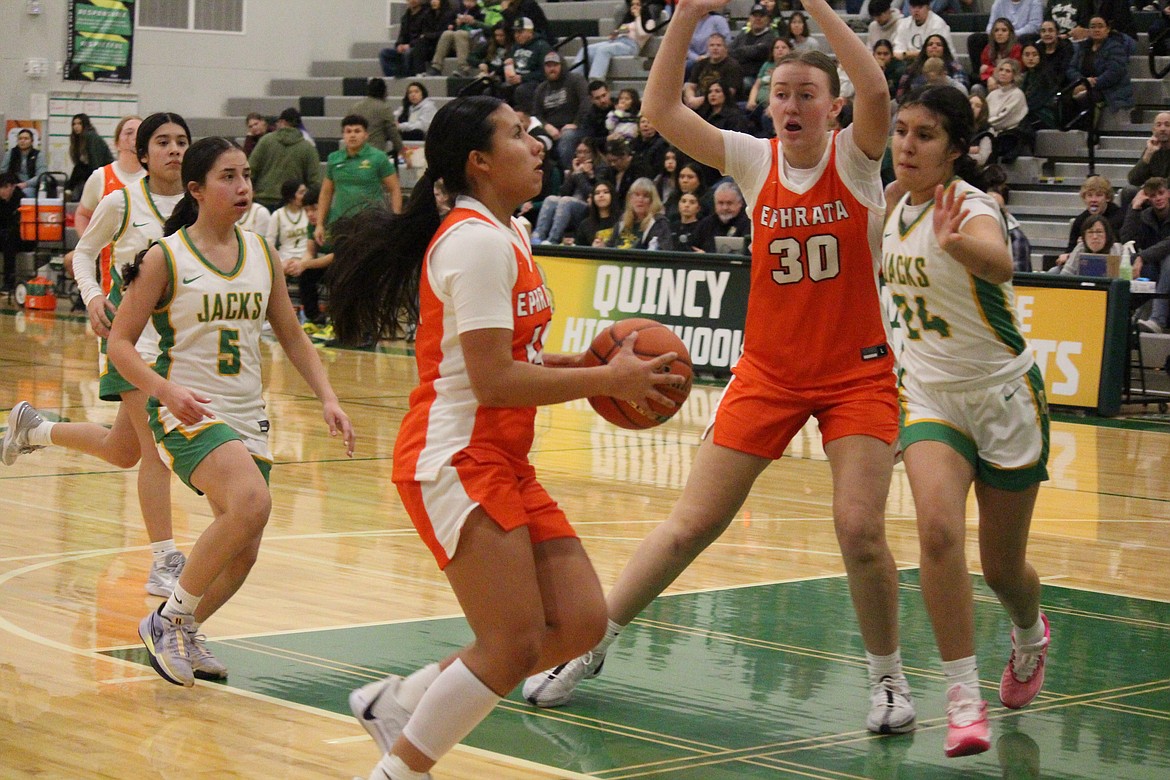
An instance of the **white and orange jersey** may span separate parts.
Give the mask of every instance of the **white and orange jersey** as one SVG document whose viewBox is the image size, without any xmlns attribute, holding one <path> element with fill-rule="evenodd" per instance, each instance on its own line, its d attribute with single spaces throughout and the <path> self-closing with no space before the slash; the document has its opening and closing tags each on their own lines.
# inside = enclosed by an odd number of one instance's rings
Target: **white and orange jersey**
<svg viewBox="0 0 1170 780">
<path fill-rule="evenodd" d="M 779 386 L 799 389 L 838 384 L 891 372 L 894 365 L 879 301 L 877 276 L 884 203 L 879 174 L 880 162 L 869 159 L 854 143 L 851 129 L 830 133 L 824 156 L 813 169 L 793 169 L 784 162 L 780 141 L 759 139 L 724 130 L 726 169 L 741 187 L 752 223 L 752 259 L 751 282 L 744 336 L 744 354 L 733 371 L 738 375 L 749 372 Z"/>
<path fill-rule="evenodd" d="M 460 197 L 432 240 L 426 252 L 419 287 L 420 318 L 415 346 L 420 385 L 410 394 L 409 409 L 402 422 L 395 449 L 393 476 L 395 481 L 431 481 L 456 453 L 466 450 L 483 453 L 486 457 L 525 462 L 534 437 L 535 407 L 490 408 L 481 406 L 473 393 L 459 334 L 481 329 L 500 328 L 512 331 L 512 359 L 535 364 L 543 363 L 543 339 L 552 315 L 551 297 L 533 260 L 526 232 L 514 221 L 505 227 L 480 202 L 468 197 Z"/>
<path fill-rule="evenodd" d="M 96 170 L 91 176 L 91 181 L 100 178 L 100 190 L 95 192 L 91 203 L 86 200 L 92 188 L 88 180 L 81 201 L 92 212 L 100 201 L 105 196 L 137 182 L 146 177 L 145 168 L 132 173 L 123 172 L 115 163 L 110 163 Z M 103 294 L 109 295 L 112 283 L 111 266 L 113 251 L 112 245 L 107 245 L 101 250 L 99 264 Z"/>
</svg>

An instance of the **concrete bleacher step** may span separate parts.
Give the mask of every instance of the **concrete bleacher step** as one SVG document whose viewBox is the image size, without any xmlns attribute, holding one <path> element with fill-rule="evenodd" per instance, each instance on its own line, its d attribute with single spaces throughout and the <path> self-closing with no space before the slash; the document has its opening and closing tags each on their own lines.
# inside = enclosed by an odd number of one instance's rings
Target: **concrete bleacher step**
<svg viewBox="0 0 1170 780">
<path fill-rule="evenodd" d="M 239 97 L 228 98 L 225 107 L 225 114 L 231 117 L 237 117 L 242 127 L 243 117 L 252 112 L 258 112 L 266 116 L 277 116 L 285 107 L 297 107 L 299 98 L 295 96 L 266 96 L 257 98 Z M 355 96 L 328 96 L 324 98 L 324 111 L 323 116 L 337 122 L 350 111 L 353 105 L 362 98 Z M 390 96 L 387 101 L 396 112 L 401 108 L 400 96 Z M 444 96 L 436 96 L 432 94 L 431 99 L 440 107 L 454 98 Z"/>
<path fill-rule="evenodd" d="M 375 59 L 359 59 L 315 61 L 310 64 L 310 77 L 360 77 L 369 78 L 383 75 L 379 61 Z"/>
<path fill-rule="evenodd" d="M 1090 174 L 1086 160 L 1066 162 L 1058 162 L 1054 164 L 1054 176 L 1067 182 L 1078 183 Z M 1104 163 L 1098 162 L 1094 167 L 1095 173 L 1105 177 L 1116 183 L 1125 181 L 1129 171 L 1132 167 L 1133 161 L 1126 163 Z"/>
<path fill-rule="evenodd" d="M 1039 242 L 1046 244 L 1055 244 L 1062 246 L 1067 242 L 1069 231 L 1069 222 L 1065 220 L 1039 219 L 1024 219 L 1017 215 L 1025 234 L 1034 245 Z"/>
<path fill-rule="evenodd" d="M 1170 359 L 1170 334 L 1140 333 L 1142 364 L 1147 368 L 1159 369 L 1164 367 Z"/>
</svg>

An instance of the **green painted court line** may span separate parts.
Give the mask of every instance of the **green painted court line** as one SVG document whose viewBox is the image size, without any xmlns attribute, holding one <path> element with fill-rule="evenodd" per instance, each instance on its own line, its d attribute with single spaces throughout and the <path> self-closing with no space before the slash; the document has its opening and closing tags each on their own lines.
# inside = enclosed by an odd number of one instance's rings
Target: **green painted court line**
<svg viewBox="0 0 1170 780">
<path fill-rule="evenodd" d="M 912 675 L 920 727 L 915 735 L 880 738 L 863 731 L 868 694 L 862 662 L 864 656 L 844 578 L 833 577 L 676 595 L 657 599 L 611 649 L 603 676 L 584 683 L 568 708 L 537 711 L 512 693 L 465 742 L 474 747 L 609 780 L 650 777 L 674 780 L 902 778 L 1035 777 L 1034 764 L 1045 777 L 1143 780 L 1170 776 L 1170 604 L 1047 585 L 1042 596 L 1054 630 L 1045 691 L 1030 708 L 1009 712 L 995 701 L 999 673 L 1009 651 L 1007 619 L 980 577 L 976 579 L 976 636 L 996 743 L 988 753 L 956 761 L 943 758 L 943 689 L 934 642 L 917 590 L 917 570 L 901 571 L 902 651 Z M 348 690 L 388 672 L 405 673 L 461 647 L 472 637 L 463 619 L 446 618 L 212 641 L 211 648 L 231 669 L 230 686 L 346 715 Z M 109 651 L 145 663 L 141 649 Z"/>
</svg>

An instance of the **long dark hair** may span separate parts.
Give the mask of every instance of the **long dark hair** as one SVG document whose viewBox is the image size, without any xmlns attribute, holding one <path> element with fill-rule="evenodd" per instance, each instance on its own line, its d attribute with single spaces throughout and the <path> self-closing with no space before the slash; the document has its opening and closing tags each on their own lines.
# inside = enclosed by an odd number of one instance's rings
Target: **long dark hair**
<svg viewBox="0 0 1170 780">
<path fill-rule="evenodd" d="M 141 164 L 146 168 L 148 157 L 150 140 L 159 129 L 166 124 L 176 124 L 182 128 L 186 134 L 189 142 L 191 138 L 190 130 L 184 118 L 180 115 L 170 112 L 156 112 L 143 119 L 138 129 L 135 144 L 136 153 Z"/>
<path fill-rule="evenodd" d="M 505 102 L 493 97 L 481 95 L 457 98 L 439 109 L 424 138 L 427 170 L 415 186 L 402 214 L 395 215 L 383 204 L 337 220 L 330 228 L 334 250 L 330 310 L 336 335 L 341 343 L 353 343 L 372 337 L 390 337 L 402 314 L 417 320 L 419 281 L 424 254 L 441 221 L 434 194 L 434 184 L 440 181 L 452 203 L 457 196 L 471 192 L 465 169 L 471 151 L 491 151 L 494 129 L 491 117 Z"/>
<path fill-rule="evenodd" d="M 974 115 L 967 96 L 961 90 L 949 85 L 937 85 L 918 88 L 911 92 L 899 107 L 899 111 L 915 106 L 920 106 L 935 116 L 946 133 L 952 149 L 960 152 L 953 165 L 955 174 L 975 187 L 983 189 L 984 175 L 978 165 L 968 154 L 975 131 Z"/>
<path fill-rule="evenodd" d="M 948 76 L 952 75 L 956 64 L 955 58 L 946 37 L 936 33 L 927 36 L 923 42 L 922 47 L 915 59 L 909 65 L 907 72 L 911 77 L 919 75 L 922 71 L 923 66 L 929 57 L 926 51 L 927 44 L 933 39 L 937 39 L 941 42 L 943 49 L 943 59 Z M 977 66 L 973 66 L 977 71 Z"/>
<path fill-rule="evenodd" d="M 168 236 L 195 223 L 198 217 L 198 204 L 188 187 L 192 183 L 204 184 L 208 175 L 221 155 L 230 150 L 243 150 L 233 139 L 216 136 L 209 136 L 201 139 L 190 146 L 184 155 L 181 173 L 185 191 L 183 196 L 164 225 L 163 235 Z M 133 262 L 125 264 L 122 269 L 123 284 L 129 285 L 137 275 L 148 248 L 137 254 Z"/>
<path fill-rule="evenodd" d="M 75 164 L 81 161 L 85 148 L 85 134 L 94 128 L 88 115 L 84 113 L 78 113 L 73 116 L 71 122 L 71 128 L 69 136 L 69 152 L 71 161 Z M 81 132 L 77 133 L 73 132 L 72 125 L 72 121 L 78 121 L 79 119 L 81 123 Z"/>
<path fill-rule="evenodd" d="M 414 104 L 410 103 L 409 96 L 410 87 L 418 87 L 422 95 L 422 99 L 420 103 L 429 97 L 429 92 L 424 84 L 419 81 L 413 81 L 408 84 L 403 96 L 401 110 L 398 116 L 398 122 L 403 123 L 409 121 L 410 117 L 410 109 Z"/>
</svg>

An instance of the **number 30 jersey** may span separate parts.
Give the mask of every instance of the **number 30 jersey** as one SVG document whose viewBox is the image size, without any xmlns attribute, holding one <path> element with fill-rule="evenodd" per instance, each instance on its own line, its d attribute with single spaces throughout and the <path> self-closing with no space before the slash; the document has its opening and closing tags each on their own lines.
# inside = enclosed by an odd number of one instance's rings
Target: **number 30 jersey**
<svg viewBox="0 0 1170 780">
<path fill-rule="evenodd" d="M 183 229 L 160 240 L 170 275 L 169 298 L 158 305 L 152 319 L 160 335 L 160 355 L 154 367 L 158 373 L 176 383 L 210 398 L 208 405 L 217 418 L 242 435 L 256 437 L 268 430 L 262 395 L 260 340 L 262 327 L 266 317 L 274 276 L 272 256 L 263 237 L 236 227 L 239 252 L 235 268 L 223 273 L 202 256 Z M 167 408 L 157 408 L 158 421 L 168 433 L 181 424 Z M 153 418 L 158 401 L 151 399 L 150 409 Z M 200 425 L 215 422 L 205 419 Z"/>
<path fill-rule="evenodd" d="M 869 160 L 853 141 L 851 129 L 830 134 L 824 155 L 816 167 L 804 170 L 790 168 L 783 159 L 781 143 L 724 131 L 726 169 L 741 186 L 752 222 L 751 284 L 744 337 L 744 353 L 734 370 L 738 376 L 748 372 L 780 386 L 795 389 L 823 387 L 892 374 L 893 362 L 879 300 L 877 281 L 879 243 L 884 204 L 877 161 Z"/>
<path fill-rule="evenodd" d="M 883 230 L 882 272 L 896 308 L 895 328 L 901 330 L 903 347 L 899 358 L 901 367 L 919 383 L 955 390 L 971 390 L 1002 384 L 1025 374 L 1034 361 L 1021 332 L 1011 283 L 994 284 L 977 278 L 939 246 L 933 226 L 934 200 L 912 207 L 906 194 L 894 208 Z M 962 225 L 979 216 L 991 216 L 999 222 L 1007 242 L 1007 234 L 998 204 L 983 192 L 962 180 L 956 180 L 957 193 L 967 195 L 962 207 L 968 211 Z"/>
</svg>

